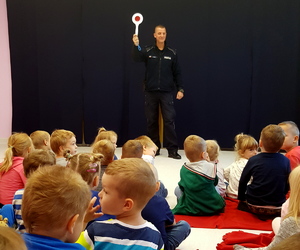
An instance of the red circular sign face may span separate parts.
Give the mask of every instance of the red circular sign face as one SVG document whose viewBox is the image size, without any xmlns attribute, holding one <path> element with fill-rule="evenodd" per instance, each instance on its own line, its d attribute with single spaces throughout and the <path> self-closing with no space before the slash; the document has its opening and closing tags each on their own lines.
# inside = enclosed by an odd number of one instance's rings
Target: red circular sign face
<svg viewBox="0 0 300 250">
<path fill-rule="evenodd" d="M 136 16 L 135 19 L 135 21 L 138 21 L 136 22 L 140 21 L 140 16 Z"/>
</svg>

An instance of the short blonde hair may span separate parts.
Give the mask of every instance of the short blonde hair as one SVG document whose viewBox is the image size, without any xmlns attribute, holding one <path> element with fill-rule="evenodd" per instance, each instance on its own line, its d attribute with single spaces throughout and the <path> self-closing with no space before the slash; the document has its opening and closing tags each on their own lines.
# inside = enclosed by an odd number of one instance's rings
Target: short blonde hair
<svg viewBox="0 0 300 250">
<path fill-rule="evenodd" d="M 244 154 L 247 149 L 258 149 L 258 143 L 255 139 L 255 138 L 251 136 L 246 134 L 240 133 L 235 136 L 235 144 L 234 149 L 237 153 L 239 157 L 241 157 L 243 153 Z"/>
<path fill-rule="evenodd" d="M 79 214 L 80 219 L 84 215 L 89 203 L 91 195 L 89 187 L 79 174 L 69 168 L 64 167 L 57 165 L 47 167 L 43 167 L 36 170 L 27 181 L 22 200 L 22 215 L 25 227 L 28 233 L 34 233 L 40 230 L 50 229 L 54 231 L 60 228 L 66 227 L 66 224 L 74 215 Z"/>
<path fill-rule="evenodd" d="M 47 165 L 55 165 L 56 163 L 56 158 L 54 153 L 48 150 L 38 149 L 36 149 L 28 154 L 28 156 L 24 158 L 23 162 L 24 172 L 26 178 L 29 178 L 31 174 L 35 171 L 40 167 Z"/>
<path fill-rule="evenodd" d="M 299 204 L 300 198 L 300 167 L 298 166 L 292 170 L 289 176 L 290 191 L 290 195 L 289 202 L 288 212 L 285 218 L 287 218 L 291 216 L 295 218 L 296 221 L 298 221 L 298 217 L 300 217 L 300 202 Z"/>
<path fill-rule="evenodd" d="M 13 133 L 8 139 L 8 147 L 5 152 L 4 156 L 4 160 L 0 166 L 0 176 L 8 171 L 12 165 L 13 161 L 13 157 L 18 156 L 23 157 L 25 156 L 25 152 L 27 153 L 30 148 L 33 148 L 33 146 L 31 138 L 25 133 Z"/>
<path fill-rule="evenodd" d="M 121 183 L 117 188 L 120 197 L 131 198 L 135 203 L 139 209 L 143 209 L 149 200 L 152 198 L 156 191 L 156 182 L 154 174 L 152 170 L 148 164 L 143 159 L 135 158 L 126 158 L 111 162 L 105 170 L 105 174 L 108 175 L 116 176 Z"/>
<path fill-rule="evenodd" d="M 30 134 L 30 138 L 32 139 L 33 144 L 36 150 L 37 149 L 42 149 L 43 145 L 44 147 L 44 143 L 45 139 L 46 141 L 50 140 L 50 134 L 48 132 L 40 130 L 37 130 Z"/>
<path fill-rule="evenodd" d="M 122 158 L 142 158 L 143 152 L 143 146 L 139 140 L 128 140 L 122 147 Z"/>
<path fill-rule="evenodd" d="M 212 161 L 216 161 L 218 158 L 220 150 L 220 148 L 216 140 L 206 140 L 207 148 L 207 152 L 209 156 L 211 162 Z"/>
<path fill-rule="evenodd" d="M 114 137 L 118 138 L 117 133 L 111 130 L 107 130 L 103 127 L 101 127 L 98 129 L 98 133 L 93 143 L 94 144 L 99 141 L 105 139 L 112 141 L 112 137 Z"/>
<path fill-rule="evenodd" d="M 54 153 L 58 154 L 60 151 L 60 146 L 65 146 L 69 140 L 73 137 L 75 137 L 75 135 L 73 132 L 66 130 L 62 129 L 58 129 L 54 131 L 53 131 L 51 135 L 50 140 L 51 149 L 52 149 Z"/>
<path fill-rule="evenodd" d="M 101 154 L 87 153 L 79 153 L 81 154 L 76 154 L 72 156 L 70 156 L 67 166 L 68 167 L 77 172 L 78 172 L 87 183 L 89 185 L 91 184 L 95 177 L 96 176 L 100 174 L 101 166 L 101 160 L 103 159 L 103 155 Z"/>
<path fill-rule="evenodd" d="M 283 130 L 280 126 L 272 124 L 267 126 L 262 130 L 260 139 L 262 143 L 265 150 L 270 153 L 275 153 L 279 151 L 283 144 L 285 138 L 285 134 Z"/>
<path fill-rule="evenodd" d="M 285 126 L 289 125 L 290 126 L 290 130 L 294 136 L 299 136 L 299 129 L 296 123 L 292 121 L 286 121 L 282 122 L 277 125 L 282 126 L 286 125 Z"/>
<path fill-rule="evenodd" d="M 196 135 L 191 135 L 187 137 L 184 142 L 184 149 L 186 156 L 189 160 L 191 162 L 195 162 L 193 161 L 198 160 L 199 155 L 203 152 L 205 152 L 207 148 L 206 143 L 204 139 Z"/>
<path fill-rule="evenodd" d="M 19 234 L 13 229 L 9 227 L 4 227 L 0 226 L 0 249 L 5 250 L 12 250 L 16 249 L 21 250 L 27 250 L 25 243 L 20 234 Z"/>
<path fill-rule="evenodd" d="M 156 149 L 157 150 L 158 148 L 156 144 L 151 140 L 151 138 L 145 135 L 143 135 L 138 137 L 134 140 L 136 140 L 140 141 L 143 146 L 149 148 L 147 147 L 152 147 Z"/>
<path fill-rule="evenodd" d="M 102 162 L 101 160 L 102 165 L 107 165 L 113 160 L 115 152 L 115 148 L 113 144 L 110 140 L 104 139 L 102 140 L 101 140 L 92 145 L 92 152 L 95 153 L 99 153 L 103 155 L 103 157 Z"/>
</svg>

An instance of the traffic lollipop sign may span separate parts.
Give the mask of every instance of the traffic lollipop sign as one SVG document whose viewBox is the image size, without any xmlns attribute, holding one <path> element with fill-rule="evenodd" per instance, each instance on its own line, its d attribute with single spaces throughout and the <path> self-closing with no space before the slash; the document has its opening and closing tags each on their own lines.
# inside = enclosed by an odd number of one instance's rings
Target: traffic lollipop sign
<svg viewBox="0 0 300 250">
<path fill-rule="evenodd" d="M 132 17 L 132 21 L 135 25 L 136 26 L 135 29 L 135 34 L 138 35 L 138 29 L 139 25 L 143 22 L 143 18 L 142 14 L 138 13 L 135 13 Z"/>
</svg>

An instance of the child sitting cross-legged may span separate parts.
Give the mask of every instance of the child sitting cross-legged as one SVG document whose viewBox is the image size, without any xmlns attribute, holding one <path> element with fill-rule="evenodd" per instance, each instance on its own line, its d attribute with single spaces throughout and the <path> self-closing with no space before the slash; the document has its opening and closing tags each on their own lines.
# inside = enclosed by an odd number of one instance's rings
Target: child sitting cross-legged
<svg viewBox="0 0 300 250">
<path fill-rule="evenodd" d="M 144 220 L 141 214 L 143 209 L 154 194 L 156 190 L 156 181 L 153 173 L 149 165 L 144 160 L 136 158 L 128 158 L 115 161 L 109 164 L 102 178 L 102 184 L 103 188 L 99 195 L 103 213 L 115 215 L 117 219 L 102 221 L 96 221 L 87 227 L 87 228 L 81 235 L 78 242 L 88 249 L 94 249 L 99 250 L 104 249 L 108 249 L 112 250 L 117 249 L 163 249 L 163 242 L 160 234 L 154 225 Z"/>
<path fill-rule="evenodd" d="M 223 212 L 225 204 L 224 200 L 215 189 L 216 175 L 216 168 L 214 164 L 207 162 L 208 156 L 206 149 L 206 143 L 204 139 L 196 135 L 189 135 L 184 142 L 184 149 L 186 156 L 190 162 L 184 164 L 181 169 L 180 174 L 180 180 L 175 191 L 176 195 L 179 199 L 177 204 L 173 210 L 173 214 L 198 215 L 209 215 L 216 214 Z"/>
</svg>

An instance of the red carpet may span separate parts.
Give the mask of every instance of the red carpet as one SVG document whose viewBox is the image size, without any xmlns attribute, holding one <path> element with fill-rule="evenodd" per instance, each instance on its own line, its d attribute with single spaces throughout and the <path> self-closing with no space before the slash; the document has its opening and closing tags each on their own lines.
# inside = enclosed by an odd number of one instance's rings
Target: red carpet
<svg viewBox="0 0 300 250">
<path fill-rule="evenodd" d="M 209 216 L 193 216 L 179 215 L 175 215 L 176 221 L 183 220 L 187 221 L 192 227 L 199 228 L 206 228 L 233 229 L 245 229 L 260 230 L 271 231 L 272 229 L 271 224 L 272 220 L 263 221 L 259 219 L 253 214 L 237 210 L 238 201 L 230 198 L 226 198 L 226 203 L 225 212 L 219 215 Z"/>
</svg>

